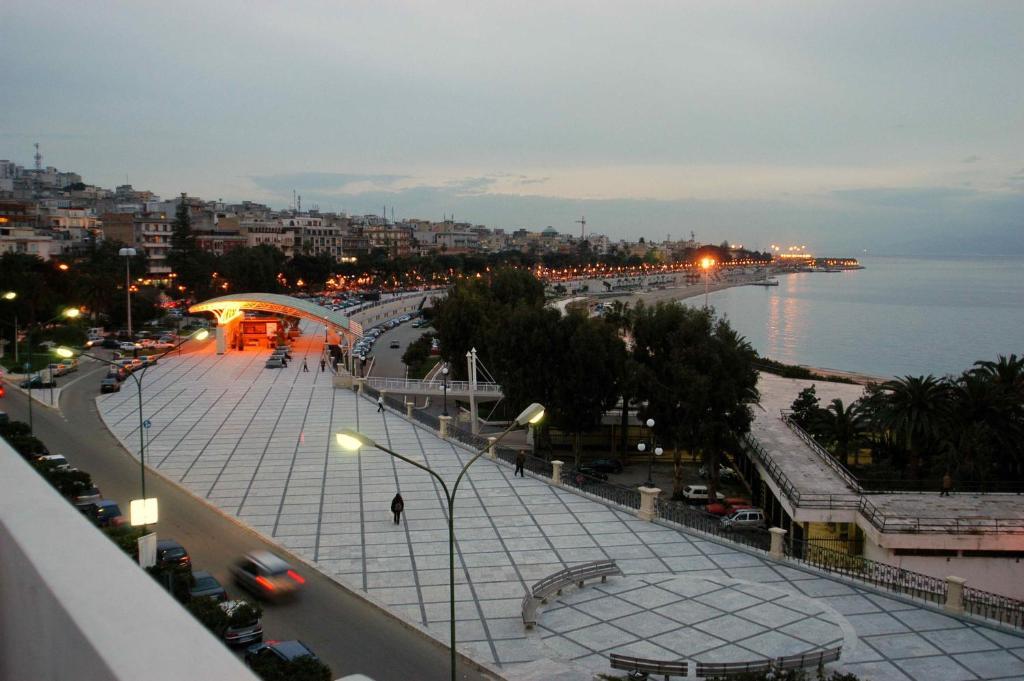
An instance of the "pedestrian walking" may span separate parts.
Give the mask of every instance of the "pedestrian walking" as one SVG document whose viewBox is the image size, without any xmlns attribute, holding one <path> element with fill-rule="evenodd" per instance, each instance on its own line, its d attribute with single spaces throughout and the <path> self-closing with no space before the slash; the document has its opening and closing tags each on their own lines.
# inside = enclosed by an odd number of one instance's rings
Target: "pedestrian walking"
<svg viewBox="0 0 1024 681">
<path fill-rule="evenodd" d="M 942 488 L 940 492 L 940 496 L 950 496 L 950 493 L 953 487 L 953 480 L 951 475 L 949 471 L 946 472 L 942 479 Z"/>
<path fill-rule="evenodd" d="M 525 478 L 524 471 L 524 466 L 526 458 L 525 452 L 519 451 L 516 456 L 515 461 L 515 467 L 514 476 L 517 475 Z"/>
<path fill-rule="evenodd" d="M 404 502 L 400 493 L 397 492 L 391 503 L 391 510 L 394 516 L 394 524 L 399 524 L 401 519 L 401 515 L 404 509 Z"/>
<path fill-rule="evenodd" d="M 309 371 L 306 358 L 304 356 L 302 366 L 302 370 L 303 372 L 307 372 Z"/>
<path fill-rule="evenodd" d="M 383 397 L 379 396 L 377 400 L 377 413 L 381 413 L 384 412 L 384 404 Z"/>
<path fill-rule="evenodd" d="M 326 360 L 322 358 L 321 358 L 320 362 L 321 372 L 325 371 L 326 364 Z"/>
</svg>

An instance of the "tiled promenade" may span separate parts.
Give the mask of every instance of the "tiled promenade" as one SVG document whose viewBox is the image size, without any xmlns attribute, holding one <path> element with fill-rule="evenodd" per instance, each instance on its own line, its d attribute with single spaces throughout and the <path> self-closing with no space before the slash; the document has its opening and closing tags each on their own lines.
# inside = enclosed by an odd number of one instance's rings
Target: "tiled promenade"
<svg viewBox="0 0 1024 681">
<path fill-rule="evenodd" d="M 474 465 L 456 500 L 459 647 L 481 661 L 501 667 L 509 679 L 590 679 L 593 672 L 610 672 L 605 655 L 615 651 L 669 659 L 746 660 L 844 644 L 841 667 L 873 681 L 905 680 L 1024 679 L 1024 638 L 968 622 L 667 526 L 639 521 L 635 516 L 533 478 L 513 478 L 511 469 L 483 458 Z M 373 402 L 331 387 L 330 374 L 318 371 L 319 341 L 309 340 L 309 373 L 301 372 L 301 350 L 286 369 L 263 369 L 264 353 L 236 353 L 217 358 L 209 347 L 199 354 L 165 360 L 145 377 L 145 415 L 150 421 L 148 463 L 353 588 L 362 590 L 445 641 L 448 629 L 447 536 L 443 497 L 430 476 L 381 452 L 344 453 L 334 444 L 332 433 L 344 426 L 355 428 L 402 453 L 423 460 L 450 481 L 470 454 L 392 412 L 379 415 Z M 600 558 L 614 558 L 627 576 L 567 592 L 540 610 L 538 627 L 527 633 L 519 616 L 525 586 L 568 565 Z M 137 452 L 135 390 L 127 389 L 97 399 L 104 420 L 130 451 Z M 402 525 L 393 525 L 388 504 L 398 489 L 407 503 Z"/>
</svg>

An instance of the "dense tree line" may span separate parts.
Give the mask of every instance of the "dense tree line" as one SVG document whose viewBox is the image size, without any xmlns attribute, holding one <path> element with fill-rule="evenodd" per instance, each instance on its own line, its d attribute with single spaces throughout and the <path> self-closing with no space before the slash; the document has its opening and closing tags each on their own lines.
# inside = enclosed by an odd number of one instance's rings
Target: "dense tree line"
<svg viewBox="0 0 1024 681">
<path fill-rule="evenodd" d="M 606 317 L 590 317 L 582 312 L 563 314 L 544 305 L 543 288 L 528 272 L 506 269 L 497 271 L 488 279 L 471 279 L 457 283 L 436 306 L 434 320 L 444 359 L 450 363 L 454 377 L 465 378 L 465 352 L 474 347 L 499 381 L 513 412 L 536 400 L 546 405 L 549 415 L 541 434 L 552 427 L 573 436 L 575 463 L 580 464 L 581 435 L 599 427 L 603 414 L 618 404 L 624 405 L 623 416 L 632 411 L 642 420 L 655 418 L 655 440 L 675 456 L 677 493 L 682 484 L 681 452 L 699 452 L 715 472 L 711 485 L 717 486 L 717 462 L 721 452 L 737 448 L 737 438 L 748 431 L 752 418 L 750 405 L 758 399 L 753 348 L 723 320 L 714 318 L 713 312 L 669 304 L 631 308 L 619 304 Z"/>
<path fill-rule="evenodd" d="M 960 481 L 1024 480 L 1024 359 L 1012 355 L 992 361 L 980 361 L 959 376 L 940 378 L 932 376 L 907 376 L 869 387 L 864 397 L 849 405 L 837 399 L 822 408 L 813 387 L 802 392 L 793 405 L 793 417 L 842 461 L 847 463 L 852 453 L 854 467 L 860 464 L 860 449 L 870 449 L 872 466 L 867 475 L 908 479 L 939 478 L 948 473 Z"/>
</svg>

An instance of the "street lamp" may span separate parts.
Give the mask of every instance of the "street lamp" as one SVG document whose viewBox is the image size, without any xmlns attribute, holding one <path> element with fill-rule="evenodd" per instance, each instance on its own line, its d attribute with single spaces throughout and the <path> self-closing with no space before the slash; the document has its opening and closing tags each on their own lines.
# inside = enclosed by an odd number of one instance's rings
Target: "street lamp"
<svg viewBox="0 0 1024 681">
<path fill-rule="evenodd" d="M 14 319 L 14 335 L 13 339 L 14 347 L 14 356 L 15 366 L 17 366 L 18 360 L 18 341 L 17 343 L 18 331 L 17 315 L 15 312 Z M 14 301 L 17 297 L 17 293 L 14 291 L 7 291 L 0 295 L 0 298 L 6 301 Z"/>
<path fill-rule="evenodd" d="M 129 339 L 133 337 L 132 331 L 131 300 L 130 259 L 138 254 L 135 248 L 119 248 L 119 256 L 125 257 L 126 269 L 126 285 L 127 307 L 127 322 Z"/>
<path fill-rule="evenodd" d="M 129 374 L 137 385 L 139 424 L 140 458 L 141 498 L 146 500 L 145 451 L 145 439 L 144 430 L 142 380 L 151 363 L 147 363 L 137 375 L 134 371 Z M 209 336 L 209 331 L 205 329 L 200 329 L 179 342 L 173 347 L 158 355 L 158 359 L 162 358 L 178 349 L 183 345 L 191 340 L 203 341 Z M 116 362 L 81 351 L 80 356 L 90 358 L 112 366 L 121 368 Z M 74 357 L 75 353 L 67 347 L 58 347 L 54 351 L 59 357 L 68 358 Z"/>
<path fill-rule="evenodd" d="M 663 450 L 659 447 L 652 447 L 649 461 L 648 476 L 645 486 L 649 488 L 655 487 L 652 477 L 652 470 L 654 457 L 655 455 L 660 456 Z M 651 439 L 653 445 L 653 428 L 655 424 L 655 420 L 652 418 L 648 418 L 645 422 L 647 429 L 651 431 Z M 639 442 L 637 448 L 642 453 L 647 450 L 647 445 L 643 442 Z"/>
<path fill-rule="evenodd" d="M 512 424 L 501 433 L 493 443 L 475 453 L 463 467 L 450 491 L 443 478 L 429 467 L 395 452 L 354 430 L 344 429 L 336 433 L 335 438 L 338 445 L 346 450 L 355 451 L 361 448 L 373 447 L 425 471 L 437 480 L 444 492 L 448 507 L 449 559 L 450 605 L 450 664 L 452 681 L 456 681 L 456 629 L 455 568 L 454 499 L 460 483 L 471 465 L 491 447 L 499 442 L 515 427 L 537 424 L 544 417 L 544 407 L 538 403 L 532 403 L 516 417 Z"/>
<path fill-rule="evenodd" d="M 31 338 L 32 326 L 29 325 L 26 332 L 26 337 L 28 348 L 28 361 L 24 366 L 28 379 L 28 410 L 29 416 L 30 434 L 34 434 L 33 425 L 32 391 L 33 379 L 32 373 L 33 355 L 32 341 Z M 70 307 L 64 310 L 58 315 L 42 324 L 45 326 L 61 318 L 74 319 L 80 315 L 80 311 L 78 308 Z M 42 375 L 40 371 L 40 379 Z"/>
<path fill-rule="evenodd" d="M 448 376 L 449 372 L 449 367 L 446 362 L 442 368 L 444 400 L 443 405 L 443 416 L 448 417 L 447 402 Z"/>
<path fill-rule="evenodd" d="M 700 264 L 704 272 L 705 286 L 705 296 L 704 307 L 708 308 L 709 275 L 709 270 L 716 265 L 716 261 L 712 258 L 706 257 L 701 260 Z"/>
</svg>

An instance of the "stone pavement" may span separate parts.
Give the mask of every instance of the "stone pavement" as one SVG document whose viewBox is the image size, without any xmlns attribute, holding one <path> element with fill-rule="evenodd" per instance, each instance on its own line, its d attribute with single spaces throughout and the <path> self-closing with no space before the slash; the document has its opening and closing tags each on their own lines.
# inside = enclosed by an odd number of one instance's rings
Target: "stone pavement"
<svg viewBox="0 0 1024 681">
<path fill-rule="evenodd" d="M 632 514 L 533 478 L 513 478 L 511 468 L 484 458 L 475 463 L 456 499 L 457 555 L 457 629 L 460 648 L 477 659 L 501 667 L 509 679 L 589 679 L 594 672 L 609 672 L 606 655 L 613 651 L 702 660 L 745 660 L 844 645 L 840 667 L 872 680 L 1024 679 L 1024 638 L 854 585 L 678 528 L 641 521 Z M 350 587 L 364 591 L 444 641 L 448 630 L 448 561 L 445 505 L 438 485 L 427 474 L 379 451 L 343 452 L 331 436 L 340 427 L 352 427 L 406 455 L 426 463 L 449 481 L 472 454 L 392 412 L 377 414 L 375 403 L 331 386 L 330 374 L 318 371 L 319 343 L 315 330 L 299 342 L 294 361 L 285 369 L 263 369 L 263 351 L 214 356 L 211 349 L 165 360 L 145 376 L 145 417 L 152 422 L 146 462 Z M 519 605 L 527 585 L 570 564 L 605 558 L 616 559 L 626 576 L 568 591 L 541 609 L 535 630 L 524 630 Z M 103 420 L 127 448 L 138 455 L 134 389 L 97 398 Z M 402 524 L 393 525 L 388 504 L 398 489 L 406 501 Z M 302 353 L 308 353 L 310 372 L 301 372 Z"/>
</svg>

